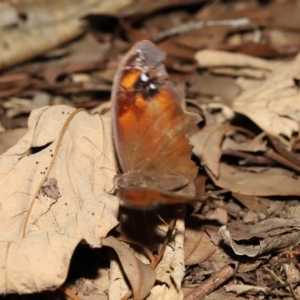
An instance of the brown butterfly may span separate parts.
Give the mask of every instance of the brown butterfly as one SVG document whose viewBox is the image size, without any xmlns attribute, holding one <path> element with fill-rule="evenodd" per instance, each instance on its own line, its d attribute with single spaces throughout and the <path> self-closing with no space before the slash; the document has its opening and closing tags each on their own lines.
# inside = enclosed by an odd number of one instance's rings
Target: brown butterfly
<svg viewBox="0 0 300 300">
<path fill-rule="evenodd" d="M 143 41 L 136 44 L 124 57 L 120 64 L 114 79 L 112 94 L 112 105 L 114 136 L 116 149 L 120 165 L 123 173 L 115 177 L 114 181 L 119 190 L 119 195 L 124 205 L 136 208 L 145 209 L 153 207 L 159 204 L 170 204 L 183 203 L 187 199 L 195 196 L 195 189 L 193 183 L 199 169 L 191 159 L 192 146 L 189 144 L 188 135 L 194 132 L 197 128 L 197 124 L 202 119 L 198 115 L 184 112 L 181 107 L 181 97 L 178 91 L 168 78 L 163 62 L 166 54 L 149 41 Z"/>
</svg>

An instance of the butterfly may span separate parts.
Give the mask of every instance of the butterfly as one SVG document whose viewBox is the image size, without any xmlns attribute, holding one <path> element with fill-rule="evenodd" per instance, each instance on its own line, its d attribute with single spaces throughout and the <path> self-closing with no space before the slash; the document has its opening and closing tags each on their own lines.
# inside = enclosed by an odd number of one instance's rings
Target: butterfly
<svg viewBox="0 0 300 300">
<path fill-rule="evenodd" d="M 188 136 L 197 130 L 197 125 L 201 119 L 200 115 L 184 112 L 181 107 L 181 97 L 178 90 L 169 79 L 163 63 L 166 54 L 152 43 L 146 40 L 135 44 L 123 58 L 115 75 L 112 90 L 112 112 L 114 141 L 119 163 L 123 173 L 115 176 L 114 182 L 118 189 L 118 194 L 123 202 L 123 205 L 138 209 L 145 209 L 154 207 L 161 204 L 172 204 L 183 203 L 187 199 L 195 196 L 195 189 L 193 182 L 198 172 L 198 167 L 191 159 L 192 147 L 189 143 Z"/>
</svg>

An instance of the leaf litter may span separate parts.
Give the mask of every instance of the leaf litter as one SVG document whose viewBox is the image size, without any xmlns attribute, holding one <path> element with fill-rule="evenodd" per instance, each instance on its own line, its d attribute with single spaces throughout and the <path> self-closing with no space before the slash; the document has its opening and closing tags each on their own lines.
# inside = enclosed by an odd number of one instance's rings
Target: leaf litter
<svg viewBox="0 0 300 300">
<path fill-rule="evenodd" d="M 7 130 L 0 134 L 1 144 L 0 169 L 1 199 L 0 262 L 4 271 L 0 275 L 0 290 L 2 294 L 18 293 L 29 299 L 28 293 L 39 293 L 37 297 L 47 297 L 40 292 L 59 288 L 73 299 L 76 295 L 84 299 L 142 299 L 194 299 L 200 289 L 207 299 L 265 298 L 296 299 L 300 296 L 299 279 L 299 119 L 299 6 L 279 0 L 264 6 L 255 1 L 247 1 L 199 5 L 193 1 L 181 4 L 164 1 L 157 6 L 146 1 L 143 5 L 132 4 L 122 11 L 124 3 L 108 6 L 102 1 L 96 1 L 63 9 L 61 5 L 46 6 L 43 2 L 26 1 L 17 9 L 5 0 L 0 6 L 0 26 L 8 46 L 2 49 L 1 68 L 17 65 L 0 74 L 1 126 Z M 119 200 L 113 193 L 113 178 L 118 169 L 111 133 L 109 94 L 113 75 L 120 58 L 133 43 L 144 38 L 155 39 L 161 31 L 171 30 L 178 34 L 166 36 L 157 44 L 168 53 L 166 64 L 172 78 L 185 95 L 187 109 L 202 115 L 205 120 L 191 139 L 195 159 L 199 164 L 199 177 L 194 181 L 200 202 L 187 206 L 185 214 L 180 206 L 171 212 L 169 208 L 140 213 L 119 207 Z M 180 34 L 180 25 L 208 20 L 236 20 L 243 18 L 250 20 L 242 27 L 222 26 L 206 27 Z M 76 273 L 74 282 L 71 275 L 81 262 L 74 263 L 79 248 L 87 252 L 79 261 L 90 256 L 94 271 L 86 275 Z M 173 218 L 177 219 L 161 260 L 154 270 L 150 265 L 162 248 Z M 112 11 L 116 16 L 95 25 L 95 16 Z M 65 22 L 75 25 L 68 31 L 60 31 Z M 28 130 L 15 128 L 24 127 L 29 112 Z M 216 278 L 223 283 L 218 287 L 211 282 Z M 115 23 L 117 16 L 127 16 L 120 23 Z M 26 17 L 21 28 L 22 11 Z M 78 36 L 76 42 L 64 43 Z M 89 113 L 76 107 L 90 109 Z M 49 297 L 57 297 L 54 291 Z"/>
</svg>

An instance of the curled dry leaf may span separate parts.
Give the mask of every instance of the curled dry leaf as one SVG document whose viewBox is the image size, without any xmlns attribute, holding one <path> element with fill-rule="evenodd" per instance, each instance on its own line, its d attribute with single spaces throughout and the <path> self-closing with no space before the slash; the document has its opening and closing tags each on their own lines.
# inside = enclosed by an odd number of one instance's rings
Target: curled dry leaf
<svg viewBox="0 0 300 300">
<path fill-rule="evenodd" d="M 143 264 L 134 254 L 134 253 L 112 236 L 109 236 L 102 240 L 102 244 L 109 247 L 113 248 L 116 252 L 121 262 L 122 267 L 131 286 L 135 300 L 141 300 L 145 298 L 150 292 L 154 284 L 156 278 L 154 269 L 153 269 L 148 265 Z M 109 292 L 114 293 L 114 290 Z M 115 299 L 113 296 L 111 299 Z"/>
<path fill-rule="evenodd" d="M 152 288 L 151 292 L 146 300 L 167 299 L 182 299 L 181 283 L 185 273 L 184 262 L 184 250 L 183 252 L 185 226 L 183 209 L 179 208 L 176 212 L 177 219 L 176 224 L 162 258 L 155 270 L 157 284 Z M 140 240 L 138 237 L 139 233 L 146 238 L 146 243 L 153 251 L 161 249 L 162 242 L 166 237 L 168 229 L 168 224 L 169 217 L 162 217 L 163 211 L 160 211 L 159 216 L 154 212 L 145 211 L 145 214 L 138 213 L 141 219 L 134 214 L 128 215 L 130 224 L 129 227 L 136 240 Z M 126 279 L 120 265 L 116 262 L 112 261 L 110 274 L 111 282 L 109 292 L 111 299 L 120 299 L 131 287 L 131 280 L 137 281 L 136 275 L 130 279 Z M 135 251 L 133 247 L 131 250 L 135 252 L 136 257 L 145 264 L 149 264 L 149 258 L 144 255 L 141 251 Z M 127 222 L 122 215 L 123 226 Z M 148 223 L 144 225 L 143 218 L 144 216 Z M 154 220 L 159 219 L 159 224 Z M 125 276 L 132 276 L 131 273 Z M 130 286 L 127 285 L 129 281 Z"/>
<path fill-rule="evenodd" d="M 300 237 L 300 222 L 290 219 L 273 218 L 263 221 L 251 226 L 245 225 L 227 226 L 222 226 L 219 231 L 219 233 L 226 244 L 232 248 L 236 255 L 246 255 L 250 257 L 253 257 L 292 246 L 299 243 Z M 257 237 L 261 238 L 259 244 L 255 243 L 252 244 L 248 242 L 244 244 L 241 242 L 253 237 Z M 239 241 L 238 245 L 235 241 Z"/>
<path fill-rule="evenodd" d="M 300 227 L 300 222 L 293 219 L 271 218 L 272 219 L 267 219 L 251 226 L 243 224 L 230 224 L 227 228 L 230 232 L 231 238 L 237 241 L 244 240 L 248 240 L 254 237 L 265 238 L 270 235 L 274 236 L 272 235 L 278 234 L 274 231 L 278 231 L 279 228 L 282 234 L 282 228 L 286 228 L 284 232 L 290 231 L 289 227 L 293 228 Z"/>
<path fill-rule="evenodd" d="M 93 247 L 100 247 L 102 238 L 118 223 L 116 218 L 118 211 L 118 199 L 108 194 L 112 187 L 112 181 L 116 171 L 116 166 L 111 136 L 111 120 L 97 115 L 92 116 L 82 110 L 78 110 L 65 106 L 43 107 L 34 111 L 30 115 L 28 132 L 19 140 L 17 144 L 0 156 L 0 184 L 1 188 L 0 233 L 0 259 L 2 272 L 0 274 L 0 294 L 15 293 L 23 294 L 58 288 L 63 283 L 67 275 L 71 257 L 76 246 L 83 240 Z"/>
</svg>

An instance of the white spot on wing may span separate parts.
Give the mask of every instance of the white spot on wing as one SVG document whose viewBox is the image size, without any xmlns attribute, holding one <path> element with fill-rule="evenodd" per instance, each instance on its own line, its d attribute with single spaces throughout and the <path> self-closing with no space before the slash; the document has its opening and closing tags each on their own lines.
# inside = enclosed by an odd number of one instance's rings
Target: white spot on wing
<svg viewBox="0 0 300 300">
<path fill-rule="evenodd" d="M 141 81 L 146 82 L 150 79 L 149 78 L 145 73 L 142 73 L 140 77 Z"/>
</svg>

